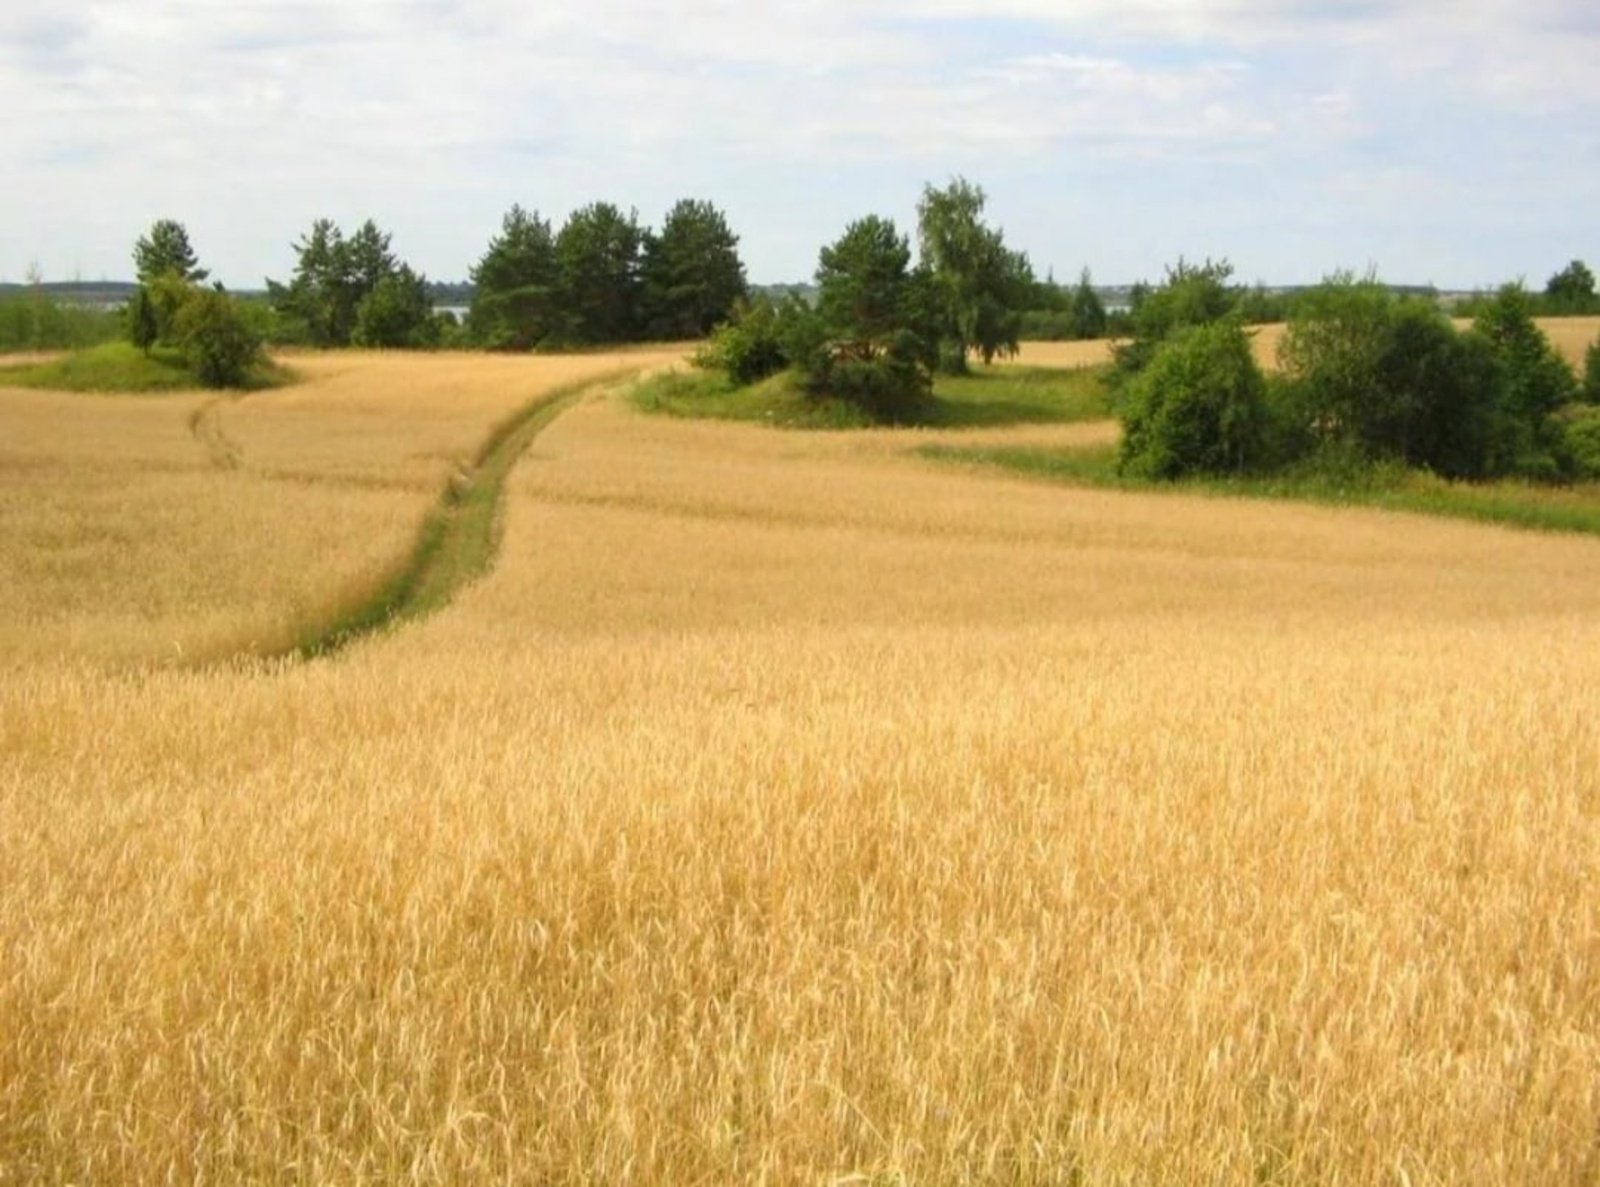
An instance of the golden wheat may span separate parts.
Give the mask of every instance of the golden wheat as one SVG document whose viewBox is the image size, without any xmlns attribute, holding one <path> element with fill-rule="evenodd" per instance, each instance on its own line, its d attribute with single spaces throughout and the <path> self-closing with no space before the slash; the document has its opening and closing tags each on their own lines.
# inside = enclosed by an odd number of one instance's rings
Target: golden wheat
<svg viewBox="0 0 1600 1187">
<path fill-rule="evenodd" d="M 883 435 L 804 434 L 645 418 L 596 396 L 546 429 L 512 479 L 500 565 L 441 614 L 324 662 L 260 669 L 110 671 L 23 653 L 0 688 L 0 1182 L 1273 1183 L 1592 1183 L 1600 1172 L 1600 699 L 1600 545 L 1367 511 L 1071 490 L 927 467 Z M 425 437 L 443 432 L 452 453 L 539 381 L 513 363 L 485 360 L 409 397 L 327 371 L 295 395 L 298 420 L 254 399 L 225 410 L 247 458 L 429 487 Z M 317 429 L 389 398 L 419 429 L 331 435 Z M 140 549 L 155 503 L 100 510 Z M 352 487 L 305 482 L 337 518 Z M 130 437 L 130 464 L 168 446 Z"/>
</svg>

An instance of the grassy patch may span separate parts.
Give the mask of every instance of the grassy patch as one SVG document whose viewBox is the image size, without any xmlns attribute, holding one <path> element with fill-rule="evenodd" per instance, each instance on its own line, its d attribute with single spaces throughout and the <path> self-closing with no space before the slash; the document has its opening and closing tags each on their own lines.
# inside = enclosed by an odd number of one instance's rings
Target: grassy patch
<svg viewBox="0 0 1600 1187">
<path fill-rule="evenodd" d="M 790 428 L 815 429 L 839 429 L 869 427 L 872 422 L 862 410 L 846 401 L 817 397 L 806 391 L 793 373 L 781 373 L 747 387 L 735 387 L 721 374 L 696 370 L 673 370 L 648 377 L 631 389 L 630 397 L 635 406 L 644 411 L 686 418 L 752 421 Z"/>
<path fill-rule="evenodd" d="M 979 369 L 966 376 L 938 376 L 932 396 L 917 426 L 942 428 L 982 428 L 1017 424 L 1058 423 L 1102 419 L 1110 415 L 1103 370 L 1005 366 Z M 644 411 L 683 417 L 753 421 L 791 428 L 836 429 L 871 427 L 873 420 L 852 402 L 807 393 L 794 373 L 784 373 L 745 387 L 735 387 L 722 375 L 712 372 L 678 370 L 655 375 L 635 386 L 630 397 Z"/>
<path fill-rule="evenodd" d="M 116 393 L 149 394 L 192 390 L 203 387 L 189 370 L 177 350 L 159 347 L 146 354 L 127 342 L 113 342 L 73 352 L 47 362 L 0 368 L 0 385 L 88 393 Z M 282 386 L 294 380 L 292 371 L 270 360 L 257 365 L 251 373 L 245 389 L 256 390 Z"/>
<path fill-rule="evenodd" d="M 1118 473 L 1116 446 L 1061 450 L 1026 448 L 974 448 L 932 445 L 917 450 L 920 455 L 945 462 L 998 468 L 1058 482 L 1082 486 L 1229 497 L 1282 499 L 1336 506 L 1361 506 L 1480 521 L 1539 530 L 1600 534 L 1600 482 L 1554 487 L 1507 480 L 1489 483 L 1451 482 L 1421 471 L 1381 465 L 1363 471 L 1335 473 L 1308 468 L 1271 476 L 1192 479 L 1172 482 L 1139 479 Z"/>
<path fill-rule="evenodd" d="M 1111 415 L 1103 368 L 1064 369 L 1030 366 L 979 367 L 966 376 L 940 376 L 935 380 L 932 407 L 925 423 L 932 427 L 962 428 L 995 427 L 1016 424 L 1064 423 L 1103 419 Z"/>
</svg>

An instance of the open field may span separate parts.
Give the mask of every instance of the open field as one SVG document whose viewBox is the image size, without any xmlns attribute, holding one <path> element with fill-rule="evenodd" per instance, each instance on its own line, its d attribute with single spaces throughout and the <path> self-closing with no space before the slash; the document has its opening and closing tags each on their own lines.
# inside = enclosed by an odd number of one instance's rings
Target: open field
<svg viewBox="0 0 1600 1187">
<path fill-rule="evenodd" d="M 585 397 L 543 429 L 509 479 L 499 563 L 439 614 L 311 663 L 172 665 L 172 651 L 215 659 L 278 638 L 383 576 L 451 476 L 513 410 L 570 382 L 669 360 L 670 352 L 561 360 L 348 355 L 297 357 L 304 385 L 219 403 L 188 395 L 128 400 L 0 390 L 0 979 L 0 1182 L 320 1182 L 1589 1184 L 1600 1174 L 1600 541 L 1371 511 L 1062 488 L 932 465 L 911 451 L 932 441 L 1035 442 L 1104 431 L 1096 424 L 822 434 L 640 415 L 615 391 Z"/>
<path fill-rule="evenodd" d="M 1111 362 L 1113 342 L 1101 340 L 1084 342 L 1025 342 L 1017 361 L 1025 365 L 1056 367 L 1089 367 Z M 1600 317 L 1536 318 L 1537 323 L 1561 354 L 1581 373 L 1586 350 L 1600 337 Z M 1285 328 L 1282 324 L 1258 327 L 1254 332 L 1255 355 L 1263 367 L 1274 369 L 1277 364 L 1277 353 Z M 1470 326 L 1470 321 L 1459 319 L 1455 323 L 1460 330 Z"/>
</svg>

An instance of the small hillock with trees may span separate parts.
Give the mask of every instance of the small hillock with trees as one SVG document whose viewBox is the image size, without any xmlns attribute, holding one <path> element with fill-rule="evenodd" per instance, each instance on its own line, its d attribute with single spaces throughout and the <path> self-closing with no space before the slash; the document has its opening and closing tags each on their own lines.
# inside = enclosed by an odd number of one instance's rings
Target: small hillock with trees
<svg viewBox="0 0 1600 1187">
<path fill-rule="evenodd" d="M 910 240 L 890 219 L 871 214 L 851 222 L 839 238 L 819 251 L 814 304 L 794 295 L 776 300 L 764 294 L 741 304 L 696 355 L 696 364 L 735 391 L 766 382 L 773 397 L 808 400 L 828 418 L 879 423 L 926 423 L 936 418 L 935 375 L 967 376 L 974 356 L 986 363 L 1016 352 L 1035 280 L 1026 256 L 1007 247 L 1002 232 L 984 222 L 985 195 L 978 186 L 958 177 L 943 188 L 926 186 L 919 204 L 915 262 Z"/>
<path fill-rule="evenodd" d="M 119 316 L 122 340 L 91 345 L 47 362 L 5 369 L 4 382 L 14 385 L 79 391 L 154 392 L 195 388 L 253 388 L 276 386 L 289 380 L 289 372 L 265 358 L 262 337 L 244 305 L 217 285 L 203 284 L 210 272 L 200 266 L 183 224 L 162 218 L 136 241 L 133 256 L 139 283 Z"/>
</svg>

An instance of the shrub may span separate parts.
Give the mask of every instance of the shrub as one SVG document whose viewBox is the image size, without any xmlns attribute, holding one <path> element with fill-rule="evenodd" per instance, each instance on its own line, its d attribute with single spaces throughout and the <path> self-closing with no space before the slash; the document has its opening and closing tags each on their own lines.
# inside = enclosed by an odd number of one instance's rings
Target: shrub
<svg viewBox="0 0 1600 1187">
<path fill-rule="evenodd" d="M 127 332 L 130 342 L 143 353 L 148 354 L 158 339 L 159 327 L 155 306 L 146 287 L 141 283 L 126 307 L 125 314 Z"/>
<path fill-rule="evenodd" d="M 1600 404 L 1600 337 L 1586 349 L 1584 376 L 1579 398 L 1589 404 Z"/>
<path fill-rule="evenodd" d="M 1290 381 L 1292 415 L 1316 450 L 1340 449 L 1370 461 L 1397 460 L 1451 477 L 1480 477 L 1492 471 L 1502 389 L 1499 367 L 1485 340 L 1458 335 L 1437 307 L 1425 301 L 1399 300 L 1375 281 L 1338 275 L 1300 297 L 1280 354 Z"/>
<path fill-rule="evenodd" d="M 736 304 L 732 318 L 715 329 L 710 338 L 696 353 L 693 360 L 697 367 L 724 372 L 735 385 L 742 386 L 756 382 L 782 370 L 791 363 L 784 345 L 779 309 L 768 297 L 760 296 L 753 302 Z"/>
<path fill-rule="evenodd" d="M 1573 407 L 1561 422 L 1564 451 L 1572 476 L 1578 479 L 1591 481 L 1600 480 L 1600 408 L 1586 407 Z"/>
<path fill-rule="evenodd" d="M 1233 318 L 1182 330 L 1162 344 L 1127 389 L 1123 418 L 1124 434 L 1119 465 L 1120 471 L 1145 478 L 1173 479 L 1192 474 L 1239 473 L 1261 462 L 1269 436 L 1266 382 L 1256 362 L 1241 321 Z"/>
<path fill-rule="evenodd" d="M 1124 386 L 1150 364 L 1161 346 L 1168 338 L 1186 328 L 1215 323 L 1229 316 L 1238 306 L 1238 293 L 1226 284 L 1232 273 L 1232 265 L 1225 260 L 1193 265 L 1180 258 L 1177 265 L 1168 269 L 1163 284 L 1153 291 L 1142 285 L 1135 286 L 1129 320 L 1133 339 L 1115 349 L 1114 382 Z"/>
<path fill-rule="evenodd" d="M 836 397 L 856 405 L 876 421 L 886 423 L 909 423 L 921 418 L 931 394 L 931 371 L 927 359 L 928 349 L 925 340 L 910 331 L 902 331 L 892 336 L 887 349 L 867 355 L 850 349 L 824 350 L 802 369 L 807 386 L 814 394 Z"/>
<path fill-rule="evenodd" d="M 355 345 L 371 348 L 428 348 L 437 344 L 439 330 L 426 289 L 426 280 L 405 265 L 400 265 L 396 270 L 378 280 L 357 305 L 352 341 Z"/>
<path fill-rule="evenodd" d="M 182 351 L 187 365 L 201 383 L 210 387 L 240 387 L 246 382 L 251 368 L 261 357 L 261 341 L 232 298 L 224 293 L 210 289 L 194 289 L 178 310 L 173 320 L 172 337 Z"/>
</svg>

